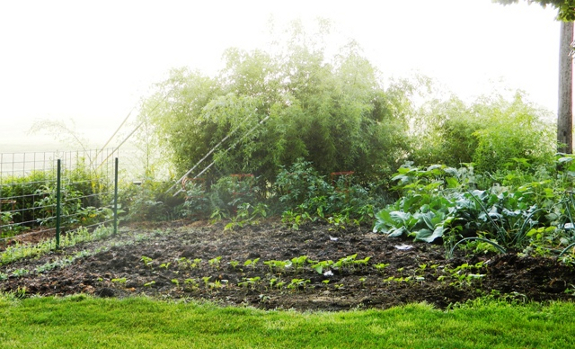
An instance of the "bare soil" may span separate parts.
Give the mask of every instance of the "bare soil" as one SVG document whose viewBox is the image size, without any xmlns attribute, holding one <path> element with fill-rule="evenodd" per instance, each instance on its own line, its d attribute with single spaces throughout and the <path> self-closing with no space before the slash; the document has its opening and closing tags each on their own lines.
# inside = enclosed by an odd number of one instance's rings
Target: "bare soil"
<svg viewBox="0 0 575 349">
<path fill-rule="evenodd" d="M 280 223 L 271 221 L 230 231 L 222 223 L 214 224 L 178 222 L 124 226 L 120 234 L 105 241 L 86 243 L 39 257 L 0 266 L 0 272 L 10 276 L 0 282 L 0 290 L 28 295 L 59 296 L 82 293 L 103 297 L 123 297 L 143 294 L 160 298 L 185 298 L 211 301 L 225 305 L 248 305 L 266 309 L 339 310 L 358 308 L 383 308 L 415 302 L 427 302 L 440 308 L 486 295 L 524 301 L 571 300 L 575 282 L 575 269 L 552 258 L 520 257 L 517 253 L 468 255 L 459 250 L 453 259 L 446 259 L 445 247 L 391 238 L 371 232 L 371 227 L 351 227 L 340 229 L 321 224 L 307 224 L 296 230 L 289 229 Z M 324 269 L 319 274 L 308 261 L 300 268 L 270 268 L 264 261 L 284 261 L 303 256 L 315 261 L 339 260 L 357 254 L 355 261 L 370 257 L 366 265 L 358 263 Z M 72 264 L 39 273 L 35 268 L 75 255 L 80 251 L 86 251 L 91 255 L 75 259 Z M 244 264 L 259 258 L 255 266 Z"/>
</svg>

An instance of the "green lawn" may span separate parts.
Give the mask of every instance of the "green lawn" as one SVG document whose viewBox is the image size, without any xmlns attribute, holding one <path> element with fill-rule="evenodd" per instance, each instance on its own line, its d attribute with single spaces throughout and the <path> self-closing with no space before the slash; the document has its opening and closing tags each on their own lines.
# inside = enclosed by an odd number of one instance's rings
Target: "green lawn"
<svg viewBox="0 0 575 349">
<path fill-rule="evenodd" d="M 575 328 L 573 320 L 575 303 L 554 303 L 544 306 L 538 304 L 514 305 L 491 301 L 481 301 L 472 306 L 467 306 L 443 312 L 421 304 L 380 311 L 373 310 L 332 313 L 300 313 L 293 311 L 264 311 L 247 308 L 225 308 L 207 304 L 156 301 L 144 298 L 114 299 L 98 299 L 82 296 L 65 298 L 33 298 L 22 300 L 0 297 L 0 348 L 398 348 L 575 348 Z"/>
</svg>

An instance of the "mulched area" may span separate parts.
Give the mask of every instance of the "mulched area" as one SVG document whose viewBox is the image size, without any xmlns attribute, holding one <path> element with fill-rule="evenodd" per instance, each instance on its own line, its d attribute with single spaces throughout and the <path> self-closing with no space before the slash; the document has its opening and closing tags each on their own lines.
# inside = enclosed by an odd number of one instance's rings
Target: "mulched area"
<svg viewBox="0 0 575 349">
<path fill-rule="evenodd" d="M 247 305 L 265 309 L 340 310 L 359 308 L 385 308 L 415 302 L 427 302 L 440 308 L 488 295 L 522 301 L 570 300 L 575 286 L 575 269 L 552 258 L 520 257 L 517 253 L 468 255 L 459 250 L 453 259 L 447 259 L 443 246 L 392 238 L 372 232 L 370 227 L 337 228 L 333 226 L 317 223 L 302 225 L 298 231 L 287 228 L 274 220 L 234 230 L 224 230 L 224 224 L 191 223 L 182 221 L 124 226 L 121 234 L 104 241 L 86 243 L 36 258 L 0 266 L 0 272 L 10 276 L 0 282 L 0 291 L 30 295 L 65 295 L 84 293 L 102 297 L 124 297 L 143 294 L 160 298 L 185 298 L 211 301 L 224 305 Z M 308 260 L 299 267 L 293 263 L 288 267 L 270 267 L 265 261 L 287 261 L 304 256 L 313 261 L 338 261 L 354 254 L 343 265 L 326 267 L 319 273 Z M 78 253 L 86 250 L 90 256 L 75 259 L 72 264 L 39 273 L 34 271 L 38 267 Z M 33 271 L 23 276 L 16 276 L 21 270 Z"/>
</svg>

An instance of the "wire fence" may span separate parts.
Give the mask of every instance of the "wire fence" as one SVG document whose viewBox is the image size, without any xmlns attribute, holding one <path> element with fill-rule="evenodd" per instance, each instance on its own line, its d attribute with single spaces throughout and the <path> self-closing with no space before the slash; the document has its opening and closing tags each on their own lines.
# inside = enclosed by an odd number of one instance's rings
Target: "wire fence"
<svg viewBox="0 0 575 349">
<path fill-rule="evenodd" d="M 118 153 L 110 149 L 65 152 L 4 153 L 0 153 L 0 248 L 14 241 L 23 242 L 55 237 L 58 249 L 60 233 L 81 227 L 90 228 L 109 223 L 117 224 L 117 189 Z"/>
</svg>

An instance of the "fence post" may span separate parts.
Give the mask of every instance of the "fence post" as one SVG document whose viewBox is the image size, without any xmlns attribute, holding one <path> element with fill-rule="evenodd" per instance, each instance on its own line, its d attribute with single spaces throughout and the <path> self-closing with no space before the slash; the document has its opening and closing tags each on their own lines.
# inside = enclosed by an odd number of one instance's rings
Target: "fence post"
<svg viewBox="0 0 575 349">
<path fill-rule="evenodd" d="M 117 234 L 118 228 L 118 216 L 117 212 L 118 204 L 118 165 L 119 161 L 117 156 L 115 159 L 115 167 L 114 172 L 115 170 L 114 187 L 114 235 Z"/>
<path fill-rule="evenodd" d="M 57 159 L 57 177 L 56 200 L 56 249 L 57 251 L 60 247 L 60 230 L 61 208 L 61 159 Z"/>
</svg>

